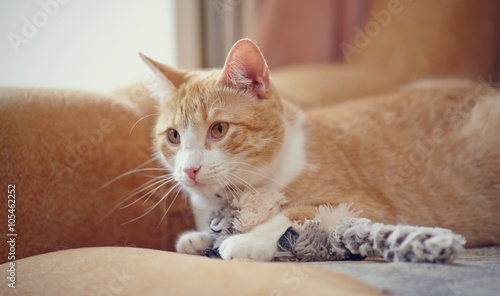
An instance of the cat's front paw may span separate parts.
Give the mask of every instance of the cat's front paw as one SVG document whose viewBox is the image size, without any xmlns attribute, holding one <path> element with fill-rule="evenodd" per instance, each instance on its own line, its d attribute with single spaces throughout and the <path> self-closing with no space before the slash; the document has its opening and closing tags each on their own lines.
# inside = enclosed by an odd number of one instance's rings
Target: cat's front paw
<svg viewBox="0 0 500 296">
<path fill-rule="evenodd" d="M 208 232 L 191 231 L 182 234 L 179 238 L 176 244 L 176 251 L 180 253 L 191 254 L 203 255 L 203 251 L 208 248 L 212 247 L 214 240 L 214 235 Z"/>
<path fill-rule="evenodd" d="M 223 241 L 219 248 L 219 252 L 222 258 L 226 260 L 239 259 L 250 259 L 258 261 L 271 261 L 277 250 L 277 241 L 271 241 L 260 238 L 255 235 L 248 233 L 244 234 L 238 234 L 230 237 Z"/>
</svg>

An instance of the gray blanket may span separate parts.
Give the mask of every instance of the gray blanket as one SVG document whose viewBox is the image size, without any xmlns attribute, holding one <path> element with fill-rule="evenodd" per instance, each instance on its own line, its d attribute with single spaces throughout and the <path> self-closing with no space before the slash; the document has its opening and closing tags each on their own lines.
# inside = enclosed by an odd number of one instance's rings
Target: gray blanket
<svg viewBox="0 0 500 296">
<path fill-rule="evenodd" d="M 363 261 L 344 261 L 312 263 L 325 268 L 335 270 L 352 276 L 374 287 L 388 295 L 437 295 L 441 296 L 488 295 L 500 295 L 500 246 L 495 247 L 468 249 L 455 260 L 453 264 L 405 263 L 389 263 L 379 259 L 367 259 Z"/>
</svg>

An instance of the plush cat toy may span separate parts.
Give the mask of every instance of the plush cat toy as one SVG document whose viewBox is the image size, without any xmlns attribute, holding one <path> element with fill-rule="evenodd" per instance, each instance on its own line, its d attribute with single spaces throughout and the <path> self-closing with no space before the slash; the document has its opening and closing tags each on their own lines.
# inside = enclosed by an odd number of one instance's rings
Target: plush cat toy
<svg viewBox="0 0 500 296">
<path fill-rule="evenodd" d="M 314 220 L 306 220 L 303 224 L 296 223 L 285 232 L 278 242 L 278 251 L 273 258 L 274 261 L 315 261 L 356 260 L 368 257 L 382 257 L 387 261 L 402 262 L 418 262 L 451 263 L 463 249 L 465 238 L 452 232 L 448 229 L 402 225 L 387 225 L 380 223 L 373 223 L 369 220 L 358 216 L 359 212 L 355 212 L 344 202 L 335 207 L 328 205 L 319 207 Z M 261 190 L 253 192 L 247 192 L 228 201 L 225 206 L 210 217 L 210 226 L 216 237 L 213 249 L 205 249 L 205 255 L 209 257 L 219 257 L 218 248 L 224 239 L 236 234 L 247 232 L 257 225 L 266 221 L 281 211 L 281 205 L 286 204 L 285 197 L 279 193 Z"/>
</svg>

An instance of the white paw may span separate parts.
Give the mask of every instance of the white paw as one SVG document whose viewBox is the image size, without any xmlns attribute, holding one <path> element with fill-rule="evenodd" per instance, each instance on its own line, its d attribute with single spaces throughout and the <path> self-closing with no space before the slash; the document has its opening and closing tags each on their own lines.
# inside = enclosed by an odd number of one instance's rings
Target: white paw
<svg viewBox="0 0 500 296">
<path fill-rule="evenodd" d="M 203 255 L 203 251 L 207 248 L 212 247 L 214 240 L 214 235 L 208 232 L 202 232 L 193 231 L 187 232 L 182 234 L 179 238 L 176 244 L 176 251 L 180 253 L 190 254 L 194 254 Z"/>
<path fill-rule="evenodd" d="M 223 241 L 219 248 L 219 252 L 222 258 L 226 260 L 239 259 L 250 259 L 258 261 L 271 261 L 277 250 L 277 241 L 263 239 L 249 233 L 239 234 L 230 237 Z"/>
</svg>

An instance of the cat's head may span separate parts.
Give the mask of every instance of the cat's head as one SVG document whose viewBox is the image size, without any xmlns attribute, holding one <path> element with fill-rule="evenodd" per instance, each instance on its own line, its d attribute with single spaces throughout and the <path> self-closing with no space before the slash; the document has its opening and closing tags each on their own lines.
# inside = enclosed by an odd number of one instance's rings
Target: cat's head
<svg viewBox="0 0 500 296">
<path fill-rule="evenodd" d="M 141 55 L 158 82 L 159 108 L 159 116 L 154 133 L 155 147 L 159 153 L 161 161 L 173 174 L 175 180 L 188 189 L 200 193 L 210 198 L 228 194 L 228 187 L 239 188 L 255 186 L 269 178 L 269 170 L 281 148 L 285 132 L 282 101 L 270 80 L 269 70 L 263 55 L 255 44 L 246 38 L 235 44 L 228 55 L 223 70 L 193 71 L 185 72 L 163 65 Z"/>
</svg>

